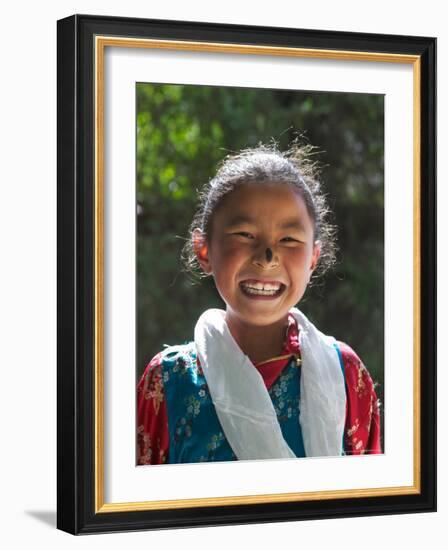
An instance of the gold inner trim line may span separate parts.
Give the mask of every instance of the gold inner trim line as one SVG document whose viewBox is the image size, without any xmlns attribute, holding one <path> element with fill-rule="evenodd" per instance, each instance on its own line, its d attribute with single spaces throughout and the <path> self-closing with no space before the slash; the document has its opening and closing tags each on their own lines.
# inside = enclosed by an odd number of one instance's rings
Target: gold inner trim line
<svg viewBox="0 0 448 550">
<path fill-rule="evenodd" d="M 95 510 L 101 508 L 104 502 L 104 52 L 103 48 L 95 47 L 95 215 L 95 260 L 95 321 L 94 325 L 95 335 L 95 351 L 94 355 L 95 365 L 95 495 Z"/>
<path fill-rule="evenodd" d="M 187 41 L 112 37 L 106 36 L 96 36 L 97 47 L 101 49 L 107 46 L 114 46 L 130 48 L 162 49 L 180 51 L 204 51 L 210 53 L 237 53 L 249 55 L 265 55 L 289 57 L 321 58 L 335 60 L 368 61 L 400 63 L 413 63 L 420 57 L 413 55 L 355 51 L 345 50 L 333 50 L 287 47 L 233 44 L 229 43 L 218 43 Z"/>
<path fill-rule="evenodd" d="M 96 512 L 103 513 L 148 510 L 175 509 L 211 506 L 225 506 L 249 504 L 260 504 L 268 502 L 296 502 L 350 498 L 374 497 L 398 495 L 404 495 L 419 494 L 419 491 L 414 487 L 400 486 L 395 487 L 364 489 L 293 493 L 252 495 L 248 496 L 234 496 L 210 498 L 206 498 L 157 501 L 119 503 L 105 504 Z"/>
<path fill-rule="evenodd" d="M 95 512 L 99 513 L 230 505 L 281 502 L 323 500 L 347 498 L 419 494 L 421 490 L 420 423 L 420 302 L 421 298 L 420 283 L 420 254 L 421 248 L 420 221 L 420 158 L 421 100 L 420 96 L 421 78 L 420 57 L 415 55 L 344 51 L 215 43 L 96 36 L 94 44 L 95 74 L 95 215 L 94 259 L 95 303 L 94 321 L 95 401 L 95 462 L 94 466 L 95 480 Z M 293 493 L 235 496 L 208 498 L 118 503 L 104 503 L 104 284 L 104 55 L 106 46 L 134 48 L 152 48 L 179 51 L 197 51 L 215 53 L 228 53 L 298 57 L 333 60 L 408 63 L 413 64 L 413 133 L 414 209 L 413 213 L 414 233 L 413 297 L 414 301 L 414 412 L 413 424 L 414 446 L 414 481 L 412 486 Z"/>
<path fill-rule="evenodd" d="M 420 212 L 421 206 L 421 62 L 419 58 L 413 65 L 413 132 L 414 136 L 413 143 L 413 177 L 413 189 L 414 193 L 413 202 L 413 255 L 414 259 L 413 272 L 413 355 L 414 359 L 413 378 L 414 420 L 413 425 L 414 457 L 414 485 L 421 491 L 421 458 L 420 454 L 421 444 L 421 386 L 420 382 L 421 366 L 421 335 L 420 331 L 421 323 L 421 216 Z"/>
</svg>

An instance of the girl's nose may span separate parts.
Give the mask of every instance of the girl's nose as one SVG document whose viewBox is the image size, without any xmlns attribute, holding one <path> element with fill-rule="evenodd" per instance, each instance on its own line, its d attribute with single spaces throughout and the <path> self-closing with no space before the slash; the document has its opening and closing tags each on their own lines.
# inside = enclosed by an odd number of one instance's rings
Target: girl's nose
<svg viewBox="0 0 448 550">
<path fill-rule="evenodd" d="M 259 250 L 254 258 L 253 263 L 261 267 L 274 267 L 278 266 L 278 259 L 271 247 L 264 247 Z"/>
</svg>

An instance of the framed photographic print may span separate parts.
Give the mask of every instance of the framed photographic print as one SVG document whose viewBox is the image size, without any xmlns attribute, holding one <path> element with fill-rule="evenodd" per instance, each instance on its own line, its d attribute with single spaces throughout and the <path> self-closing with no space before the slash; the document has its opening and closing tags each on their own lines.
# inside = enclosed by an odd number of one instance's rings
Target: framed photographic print
<svg viewBox="0 0 448 550">
<path fill-rule="evenodd" d="M 421 512 L 436 510 L 435 104 L 436 40 L 431 38 L 75 15 L 58 22 L 58 528 L 73 534 Z"/>
</svg>

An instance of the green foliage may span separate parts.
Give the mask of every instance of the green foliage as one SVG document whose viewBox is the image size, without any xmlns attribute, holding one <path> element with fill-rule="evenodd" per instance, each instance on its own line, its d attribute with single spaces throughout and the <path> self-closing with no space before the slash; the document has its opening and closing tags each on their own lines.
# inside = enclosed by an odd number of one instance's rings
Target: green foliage
<svg viewBox="0 0 448 550">
<path fill-rule="evenodd" d="M 153 355 L 162 349 L 163 344 L 176 344 L 191 340 L 194 325 L 202 310 L 211 307 L 224 307 L 211 279 L 204 280 L 200 285 L 192 285 L 188 276 L 181 271 L 180 254 L 196 204 L 197 192 L 213 175 L 220 160 L 230 152 L 276 139 L 281 149 L 286 149 L 296 135 L 304 132 L 308 140 L 323 152 L 316 158 L 323 163 L 322 179 L 338 226 L 339 262 L 333 271 L 308 289 L 299 307 L 324 331 L 350 344 L 361 357 L 378 385 L 380 399 L 383 395 L 384 315 L 383 293 L 384 235 L 383 151 L 384 131 L 384 112 L 383 95 L 332 93 L 198 86 L 137 84 L 137 200 L 139 205 L 137 246 L 138 374 Z"/>
</svg>

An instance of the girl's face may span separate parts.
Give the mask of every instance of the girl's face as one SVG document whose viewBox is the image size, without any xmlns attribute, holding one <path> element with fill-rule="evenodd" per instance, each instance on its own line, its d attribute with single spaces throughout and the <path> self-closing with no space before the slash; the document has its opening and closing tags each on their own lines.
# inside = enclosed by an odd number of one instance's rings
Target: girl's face
<svg viewBox="0 0 448 550">
<path fill-rule="evenodd" d="M 195 250 L 204 273 L 213 274 L 217 289 L 227 306 L 226 314 L 237 321 L 259 326 L 270 325 L 285 319 L 290 308 L 297 304 L 302 297 L 318 260 L 320 248 L 313 238 L 313 222 L 301 197 L 291 186 L 284 184 L 246 184 L 239 187 L 224 198 L 213 216 L 210 242 L 203 242 L 199 229 L 195 235 Z"/>
</svg>

